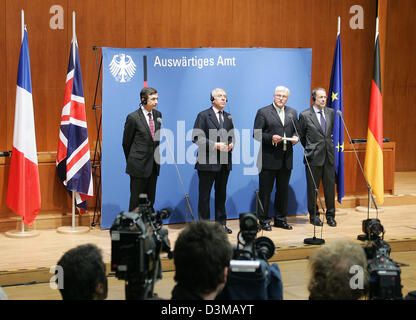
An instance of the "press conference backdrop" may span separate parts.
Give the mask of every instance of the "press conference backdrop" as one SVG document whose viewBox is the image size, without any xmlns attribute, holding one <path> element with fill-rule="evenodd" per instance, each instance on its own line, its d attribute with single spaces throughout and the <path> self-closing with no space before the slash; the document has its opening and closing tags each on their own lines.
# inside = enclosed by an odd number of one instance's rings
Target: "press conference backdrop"
<svg viewBox="0 0 416 320">
<path fill-rule="evenodd" d="M 258 174 L 256 163 L 260 144 L 253 139 L 253 126 L 256 113 L 259 108 L 273 103 L 274 88 L 279 84 L 290 88 L 291 93 L 287 104 L 300 112 L 309 107 L 311 86 L 312 49 L 226 48 L 171 49 L 156 48 L 138 49 L 114 48 L 103 48 L 102 165 L 102 229 L 110 228 L 116 216 L 122 211 L 128 211 L 130 178 L 125 172 L 126 163 L 122 147 L 122 137 L 126 116 L 139 107 L 139 92 L 145 85 L 158 89 L 159 99 L 158 110 L 162 112 L 163 126 L 160 145 L 161 167 L 156 193 L 155 210 L 170 207 L 173 214 L 163 223 L 177 223 L 192 220 L 184 195 L 188 194 L 194 217 L 198 219 L 197 207 L 198 197 L 198 175 L 194 168 L 197 148 L 192 142 L 191 133 L 197 113 L 211 106 L 210 93 L 213 88 L 222 88 L 226 91 L 228 100 L 225 110 L 231 114 L 235 129 L 236 142 L 233 152 L 233 167 L 228 181 L 226 209 L 228 219 L 237 219 L 240 213 L 256 211 L 255 191 L 258 187 Z M 291 174 L 289 197 L 289 214 L 307 214 L 305 169 L 303 163 L 303 148 L 299 142 L 294 149 L 294 167 Z M 211 219 L 214 214 L 214 191 L 212 191 L 211 204 Z M 176 161 L 184 186 L 180 182 L 175 164 Z M 273 216 L 273 205 L 268 215 Z M 274 191 L 271 198 L 273 204 Z"/>
</svg>

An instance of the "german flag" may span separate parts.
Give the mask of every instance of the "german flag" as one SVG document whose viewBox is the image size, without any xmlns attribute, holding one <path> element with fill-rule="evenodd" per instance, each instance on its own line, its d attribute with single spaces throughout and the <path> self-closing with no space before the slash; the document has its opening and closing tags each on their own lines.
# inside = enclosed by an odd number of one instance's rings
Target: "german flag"
<svg viewBox="0 0 416 320">
<path fill-rule="evenodd" d="M 367 140 L 364 170 L 373 193 L 376 197 L 378 204 L 383 204 L 384 200 L 384 189 L 383 166 L 383 112 L 382 103 L 381 82 L 380 59 L 380 52 L 378 26 L 378 18 L 377 21 L 376 36 L 375 43 L 374 62 L 373 77 L 371 87 L 371 94 L 369 116 L 368 125 Z"/>
</svg>

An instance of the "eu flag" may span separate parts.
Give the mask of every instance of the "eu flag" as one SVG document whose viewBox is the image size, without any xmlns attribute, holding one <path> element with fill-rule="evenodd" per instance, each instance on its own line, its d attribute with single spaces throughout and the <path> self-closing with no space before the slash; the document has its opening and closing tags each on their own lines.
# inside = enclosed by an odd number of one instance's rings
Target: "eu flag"
<svg viewBox="0 0 416 320">
<path fill-rule="evenodd" d="M 338 110 L 340 110 L 343 116 L 343 92 L 342 69 L 342 55 L 340 34 L 338 34 L 337 39 L 333 62 L 329 91 L 328 106 L 334 109 L 337 114 Z M 335 150 L 335 169 L 336 173 L 337 195 L 338 202 L 341 203 L 345 193 L 344 180 L 344 138 L 342 120 L 336 113 L 333 133 L 333 139 Z"/>
</svg>

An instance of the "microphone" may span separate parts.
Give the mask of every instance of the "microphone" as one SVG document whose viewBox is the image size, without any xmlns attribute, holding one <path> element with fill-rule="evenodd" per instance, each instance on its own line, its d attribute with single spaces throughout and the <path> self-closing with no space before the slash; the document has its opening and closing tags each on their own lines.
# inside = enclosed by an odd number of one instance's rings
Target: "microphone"
<svg viewBox="0 0 416 320">
<path fill-rule="evenodd" d="M 307 244 L 316 245 L 320 245 L 325 243 L 325 241 L 326 240 L 322 239 L 323 224 L 322 223 L 321 230 L 321 238 L 316 238 L 316 227 L 315 223 L 313 223 L 314 229 L 314 234 L 313 238 L 308 238 L 304 239 L 304 243 Z M 319 191 L 314 178 L 312 172 L 309 162 L 304 152 L 304 158 L 306 162 L 309 173 L 312 179 L 313 184 L 315 189 L 315 193 L 318 197 L 321 207 L 324 211 L 324 208 L 322 200 L 319 194 Z M 298 131 L 293 119 L 293 115 L 289 112 L 288 116 L 291 121 L 297 135 L 300 138 Z M 314 219 L 316 219 L 317 215 L 316 209 L 317 207 L 315 203 L 314 210 Z"/>
<path fill-rule="evenodd" d="M 376 210 L 376 219 L 378 219 L 378 208 L 374 198 L 371 190 L 371 186 L 369 184 L 364 171 L 361 163 L 359 159 L 358 154 L 353 143 L 347 127 L 343 118 L 341 110 L 337 110 L 337 113 L 340 117 L 342 121 L 344 127 L 347 133 L 349 141 L 352 147 L 363 176 L 366 183 L 367 188 L 368 192 L 368 201 L 367 216 L 367 220 L 369 220 L 369 213 L 371 204 L 370 203 L 370 198 Z M 358 235 L 357 239 L 362 241 L 369 240 L 365 234 L 363 235 Z M 363 224 L 365 221 L 364 219 Z"/>
<path fill-rule="evenodd" d="M 185 198 L 187 203 L 188 209 L 191 215 L 193 220 L 195 220 L 191 205 L 190 206 L 189 196 L 186 192 L 186 191 L 182 178 L 180 174 L 179 169 L 177 164 L 168 138 L 166 138 L 167 143 L 168 145 L 168 149 L 173 159 L 179 179 L 183 189 L 184 194 L 184 198 Z M 161 126 L 162 128 L 162 121 L 161 117 L 158 117 L 156 120 Z"/>
<path fill-rule="evenodd" d="M 230 120 L 233 126 L 233 130 L 234 128 L 233 118 L 231 114 L 230 113 L 227 117 L 228 120 Z M 232 142 L 234 142 L 233 140 Z M 233 136 L 234 138 L 234 135 Z"/>
</svg>

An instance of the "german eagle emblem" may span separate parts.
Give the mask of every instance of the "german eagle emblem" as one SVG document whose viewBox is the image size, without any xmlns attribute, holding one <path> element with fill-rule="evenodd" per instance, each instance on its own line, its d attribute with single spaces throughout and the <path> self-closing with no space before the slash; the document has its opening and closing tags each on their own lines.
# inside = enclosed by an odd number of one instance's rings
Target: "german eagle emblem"
<svg viewBox="0 0 416 320">
<path fill-rule="evenodd" d="M 136 65 L 131 57 L 131 56 L 122 53 L 113 56 L 112 60 L 109 65 L 109 69 L 111 73 L 117 82 L 125 83 L 130 81 L 134 75 L 136 70 Z"/>
</svg>

